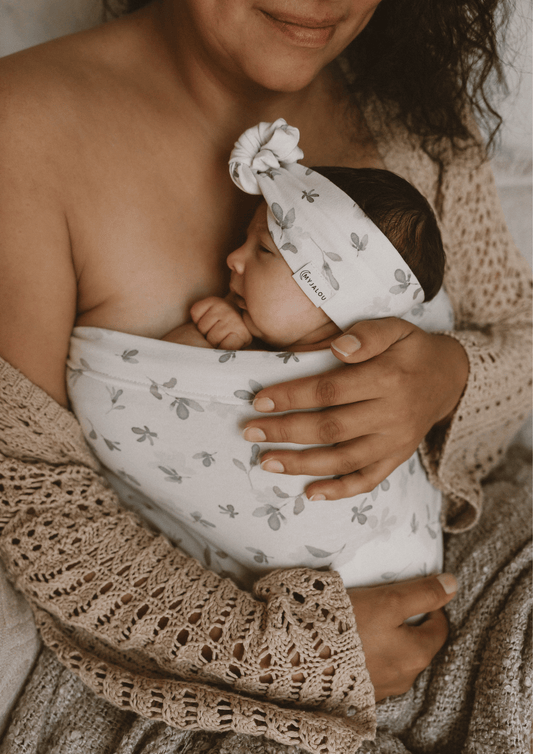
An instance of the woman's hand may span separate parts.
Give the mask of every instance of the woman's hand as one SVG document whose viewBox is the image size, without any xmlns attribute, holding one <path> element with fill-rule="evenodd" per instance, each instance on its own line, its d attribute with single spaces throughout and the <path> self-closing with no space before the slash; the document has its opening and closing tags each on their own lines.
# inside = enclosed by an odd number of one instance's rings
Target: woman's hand
<svg viewBox="0 0 533 754">
<path fill-rule="evenodd" d="M 254 407 L 261 412 L 280 412 L 317 408 L 322 410 L 253 420 L 248 423 L 243 436 L 251 442 L 295 443 L 330 445 L 301 451 L 269 451 L 262 458 L 261 468 L 272 472 L 318 476 L 339 475 L 341 478 L 313 482 L 306 491 L 309 498 L 334 500 L 370 491 L 413 454 L 421 441 L 433 426 L 446 420 L 457 406 L 468 377 L 468 359 L 460 343 L 449 336 L 429 334 L 412 324 L 396 318 L 359 322 L 332 343 L 333 353 L 347 365 L 319 375 L 279 384 L 262 390 L 255 398 Z"/>
<path fill-rule="evenodd" d="M 456 578 L 449 573 L 417 580 L 369 588 L 348 589 L 353 607 L 369 673 L 375 690 L 376 702 L 386 697 L 404 693 L 410 689 L 419 673 L 425 669 L 443 645 L 448 635 L 448 625 L 442 607 L 452 599 L 457 589 Z M 426 621 L 419 625 L 408 625 L 403 622 L 410 617 L 422 613 L 429 613 Z"/>
</svg>

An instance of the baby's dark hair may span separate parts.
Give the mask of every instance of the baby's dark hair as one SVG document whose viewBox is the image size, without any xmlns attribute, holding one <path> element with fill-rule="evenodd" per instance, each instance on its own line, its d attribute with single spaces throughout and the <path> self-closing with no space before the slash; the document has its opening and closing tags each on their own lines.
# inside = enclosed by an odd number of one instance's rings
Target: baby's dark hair
<svg viewBox="0 0 533 754">
<path fill-rule="evenodd" d="M 442 285 L 445 263 L 445 254 L 440 233 L 434 213 L 424 196 L 406 180 L 387 170 L 368 168 L 326 167 L 314 167 L 313 170 L 324 176 L 354 200 L 357 204 L 391 242 L 415 274 L 425 294 L 425 301 L 431 300 L 437 293 Z"/>
</svg>

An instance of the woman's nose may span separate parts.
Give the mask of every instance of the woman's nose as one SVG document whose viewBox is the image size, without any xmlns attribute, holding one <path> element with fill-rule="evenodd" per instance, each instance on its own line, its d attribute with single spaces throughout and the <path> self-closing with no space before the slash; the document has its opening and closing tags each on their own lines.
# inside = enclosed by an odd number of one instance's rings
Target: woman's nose
<svg viewBox="0 0 533 754">
<path fill-rule="evenodd" d="M 227 264 L 230 269 L 238 274 L 242 275 L 244 273 L 245 265 L 245 253 L 244 246 L 242 246 L 230 253 L 227 258 Z"/>
</svg>

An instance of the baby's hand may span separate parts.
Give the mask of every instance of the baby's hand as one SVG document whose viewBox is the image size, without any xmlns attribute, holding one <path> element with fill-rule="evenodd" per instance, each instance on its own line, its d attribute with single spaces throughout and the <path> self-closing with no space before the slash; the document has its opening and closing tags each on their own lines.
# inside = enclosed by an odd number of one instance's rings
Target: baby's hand
<svg viewBox="0 0 533 754">
<path fill-rule="evenodd" d="M 228 299 L 222 299 L 218 297 L 209 297 L 194 304 L 190 310 L 191 317 L 198 329 L 205 337 L 211 346 L 227 350 L 238 350 L 250 344 L 252 340 L 252 336 L 246 327 L 238 310 L 232 305 Z"/>
</svg>

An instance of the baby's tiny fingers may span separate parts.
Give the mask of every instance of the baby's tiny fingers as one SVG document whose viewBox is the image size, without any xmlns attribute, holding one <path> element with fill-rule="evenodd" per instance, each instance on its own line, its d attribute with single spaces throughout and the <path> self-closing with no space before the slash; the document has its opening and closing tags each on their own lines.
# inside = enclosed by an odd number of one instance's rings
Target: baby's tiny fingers
<svg viewBox="0 0 533 754">
<path fill-rule="evenodd" d="M 244 347 L 248 345 L 252 339 L 250 335 L 246 337 L 240 334 L 236 333 L 230 333 L 225 337 L 224 337 L 217 347 L 224 350 L 239 350 Z"/>
<path fill-rule="evenodd" d="M 194 323 L 198 324 L 199 320 L 220 300 L 216 297 L 209 297 L 199 301 L 192 305 L 190 312 L 191 317 Z"/>
</svg>

